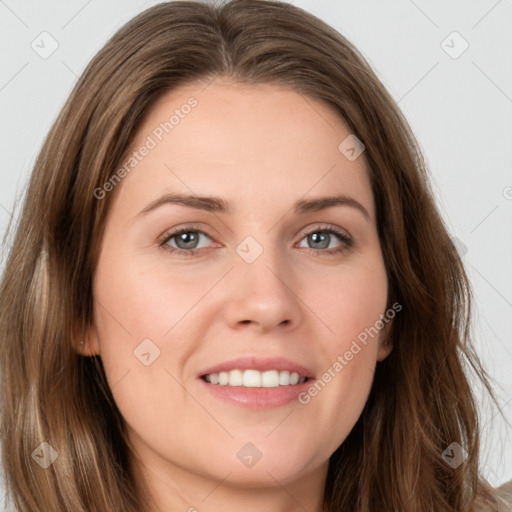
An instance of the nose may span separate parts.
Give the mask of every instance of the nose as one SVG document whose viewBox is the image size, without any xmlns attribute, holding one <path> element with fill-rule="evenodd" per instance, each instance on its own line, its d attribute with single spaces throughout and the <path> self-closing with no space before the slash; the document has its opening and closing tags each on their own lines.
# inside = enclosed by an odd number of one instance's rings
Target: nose
<svg viewBox="0 0 512 512">
<path fill-rule="evenodd" d="M 295 329 L 300 323 L 303 315 L 303 302 L 300 297 L 299 283 L 290 265 L 284 260 L 285 256 L 274 251 L 265 249 L 257 259 L 250 263 L 237 256 L 234 263 L 235 267 L 230 273 L 227 285 L 229 289 L 225 308 L 226 320 L 229 326 L 234 329 L 251 328 L 261 332 L 267 332 L 277 328 L 287 330 Z"/>
</svg>

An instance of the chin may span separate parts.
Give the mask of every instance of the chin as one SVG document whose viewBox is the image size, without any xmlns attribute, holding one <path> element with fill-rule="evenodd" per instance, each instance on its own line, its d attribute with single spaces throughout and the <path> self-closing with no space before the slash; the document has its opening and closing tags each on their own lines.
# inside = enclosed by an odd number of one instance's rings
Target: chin
<svg viewBox="0 0 512 512">
<path fill-rule="evenodd" d="M 262 488 L 271 485 L 275 486 L 276 480 L 282 485 L 291 483 L 315 470 L 323 463 L 328 463 L 329 454 L 321 455 L 320 447 L 306 447 L 304 441 L 293 441 L 289 436 L 286 443 L 277 436 L 272 441 L 261 436 L 261 440 L 249 441 L 232 440 L 231 447 L 222 448 L 216 453 L 209 454 L 216 459 L 216 463 L 208 465 L 205 471 L 216 474 L 210 475 L 221 482 L 229 474 L 227 481 L 233 484 L 242 485 L 248 488 Z M 231 456 L 226 456 L 227 451 L 231 452 Z M 248 435 L 245 439 L 251 439 Z"/>
</svg>

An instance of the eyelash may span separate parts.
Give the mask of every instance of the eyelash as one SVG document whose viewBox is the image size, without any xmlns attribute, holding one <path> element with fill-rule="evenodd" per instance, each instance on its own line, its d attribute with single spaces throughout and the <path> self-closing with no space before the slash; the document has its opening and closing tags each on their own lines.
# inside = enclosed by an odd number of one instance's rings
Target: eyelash
<svg viewBox="0 0 512 512">
<path fill-rule="evenodd" d="M 342 243 L 339 247 L 332 249 L 320 249 L 304 248 L 307 252 L 311 251 L 317 255 L 320 253 L 322 255 L 329 255 L 340 254 L 354 246 L 354 241 L 347 235 L 333 226 L 329 225 L 323 225 L 304 233 L 302 239 L 314 233 L 326 233 L 333 234 L 339 237 Z M 165 233 L 161 238 L 159 245 L 162 249 L 174 254 L 182 255 L 190 257 L 197 255 L 202 249 L 190 249 L 186 250 L 169 246 L 168 242 L 172 239 L 182 234 L 192 232 L 202 234 L 210 238 L 208 234 L 203 230 L 192 227 L 184 227 L 170 233 Z"/>
</svg>

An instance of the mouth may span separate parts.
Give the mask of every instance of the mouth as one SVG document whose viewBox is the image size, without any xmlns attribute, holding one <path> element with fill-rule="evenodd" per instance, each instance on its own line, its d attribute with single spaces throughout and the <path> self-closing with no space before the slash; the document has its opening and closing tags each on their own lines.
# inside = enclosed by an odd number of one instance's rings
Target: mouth
<svg viewBox="0 0 512 512">
<path fill-rule="evenodd" d="M 199 381 L 203 383 L 205 390 L 217 398 L 235 405 L 260 410 L 282 406 L 296 400 L 300 392 L 305 390 L 315 378 L 311 370 L 291 360 L 279 358 L 244 357 L 222 363 L 203 370 L 198 375 Z"/>
</svg>

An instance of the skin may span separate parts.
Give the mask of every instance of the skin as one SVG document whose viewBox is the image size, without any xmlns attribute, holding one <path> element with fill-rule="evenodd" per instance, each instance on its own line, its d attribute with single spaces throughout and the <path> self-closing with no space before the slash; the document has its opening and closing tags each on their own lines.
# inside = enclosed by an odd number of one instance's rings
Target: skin
<svg viewBox="0 0 512 512">
<path fill-rule="evenodd" d="M 154 502 L 153 510 L 262 511 L 321 511 L 329 457 L 344 440 L 360 416 L 371 387 L 376 364 L 388 355 L 392 347 L 384 343 L 385 329 L 376 336 L 305 406 L 295 401 L 269 410 L 252 410 L 215 398 L 197 378 L 198 372 L 214 364 L 245 355 L 286 357 L 311 368 L 318 378 L 349 349 L 353 340 L 385 314 L 388 282 L 377 232 L 375 209 L 364 154 L 350 162 L 337 147 L 351 132 L 332 107 L 278 85 L 249 86 L 220 77 L 210 84 L 188 84 L 165 95 L 148 111 L 132 147 L 140 148 L 154 129 L 192 96 L 199 102 L 115 188 L 94 280 L 95 316 L 82 355 L 101 355 L 112 394 L 126 422 L 140 476 L 147 479 Z M 136 214 L 167 191 L 221 197 L 234 209 L 232 213 L 213 213 L 170 203 L 142 216 Z M 172 254 L 159 245 L 159 237 L 188 223 L 208 233 L 197 241 L 198 255 Z M 349 195 L 368 210 L 369 220 L 358 209 L 344 205 L 298 215 L 291 210 L 294 201 L 339 193 Z M 321 234 L 324 223 L 334 225 L 352 238 L 355 244 L 336 254 L 322 254 L 326 247 L 307 239 L 309 231 Z M 161 354 L 147 367 L 133 354 L 144 338 L 156 344 Z M 237 254 L 236 247 L 250 235 L 264 251 L 250 264 Z M 236 454 L 249 441 L 263 454 L 260 460 L 248 469 Z M 343 241 L 331 233 L 328 248 L 343 247 Z M 175 238 L 166 245 L 183 248 Z"/>
</svg>

